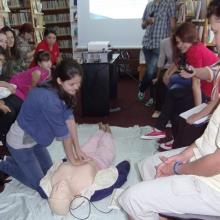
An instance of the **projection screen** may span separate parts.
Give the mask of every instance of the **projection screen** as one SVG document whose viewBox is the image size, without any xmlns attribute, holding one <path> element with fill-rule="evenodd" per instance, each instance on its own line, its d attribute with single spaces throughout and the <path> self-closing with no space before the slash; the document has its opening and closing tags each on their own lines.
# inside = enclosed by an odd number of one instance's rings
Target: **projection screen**
<svg viewBox="0 0 220 220">
<path fill-rule="evenodd" d="M 140 48 L 144 31 L 141 27 L 141 22 L 142 16 L 148 0 L 79 0 L 77 4 L 78 18 L 78 48 L 86 48 L 89 41 L 110 41 L 111 46 L 114 48 Z"/>
</svg>

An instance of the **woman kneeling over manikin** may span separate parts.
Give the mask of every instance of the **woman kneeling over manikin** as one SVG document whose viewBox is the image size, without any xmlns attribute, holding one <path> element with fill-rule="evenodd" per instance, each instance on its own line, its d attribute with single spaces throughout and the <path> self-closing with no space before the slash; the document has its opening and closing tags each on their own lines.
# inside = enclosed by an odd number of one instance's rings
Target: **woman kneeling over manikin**
<svg viewBox="0 0 220 220">
<path fill-rule="evenodd" d="M 115 155 L 115 150 L 113 137 L 109 126 L 99 123 L 99 129 L 82 147 L 82 149 L 87 156 L 91 159 L 85 164 L 77 166 L 73 166 L 70 162 L 62 161 L 54 164 L 47 173 L 45 177 L 41 179 L 40 185 L 47 195 L 50 208 L 55 214 L 62 215 L 66 215 L 68 212 L 70 207 L 76 207 L 80 202 L 80 200 L 72 202 L 75 196 L 79 195 L 87 197 L 91 201 L 97 201 L 111 194 L 114 188 L 118 188 L 122 186 L 126 180 L 130 169 L 130 165 L 128 161 L 124 161 L 115 167 L 112 165 Z"/>
</svg>

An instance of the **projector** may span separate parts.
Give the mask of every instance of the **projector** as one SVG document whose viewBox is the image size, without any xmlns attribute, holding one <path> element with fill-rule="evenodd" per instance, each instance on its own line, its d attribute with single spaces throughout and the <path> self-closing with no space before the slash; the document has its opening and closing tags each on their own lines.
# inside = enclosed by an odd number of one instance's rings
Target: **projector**
<svg viewBox="0 0 220 220">
<path fill-rule="evenodd" d="M 108 51 L 110 48 L 110 42 L 108 41 L 92 41 L 88 43 L 88 52 L 101 52 Z"/>
<path fill-rule="evenodd" d="M 83 63 L 108 63 L 112 58 L 112 51 L 108 50 L 109 51 L 99 51 L 93 52 L 95 51 L 91 52 L 92 51 L 88 52 L 84 52 L 82 53 Z"/>
</svg>

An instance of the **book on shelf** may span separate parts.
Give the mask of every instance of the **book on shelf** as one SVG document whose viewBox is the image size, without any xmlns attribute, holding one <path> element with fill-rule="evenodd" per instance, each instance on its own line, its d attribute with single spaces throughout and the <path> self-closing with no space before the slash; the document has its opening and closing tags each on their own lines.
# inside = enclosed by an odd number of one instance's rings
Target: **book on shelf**
<svg viewBox="0 0 220 220">
<path fill-rule="evenodd" d="M 60 0 L 58 1 L 43 1 L 42 4 L 43 4 L 42 6 L 44 10 L 48 10 L 59 9 L 68 9 L 69 7 L 69 0 Z"/>
<path fill-rule="evenodd" d="M 45 22 L 46 23 L 56 23 L 54 24 L 58 23 L 61 23 L 70 22 L 70 17 L 69 13 L 61 13 L 63 14 L 58 14 L 46 15 L 44 16 Z"/>
<path fill-rule="evenodd" d="M 210 24 L 208 27 L 207 41 L 207 44 L 215 44 L 214 33 L 211 29 Z"/>
<path fill-rule="evenodd" d="M 177 16 L 176 14 L 177 18 L 177 23 L 181 23 L 185 21 L 186 20 L 185 15 L 186 14 L 185 7 L 185 2 L 181 1 L 177 1 Z"/>
<path fill-rule="evenodd" d="M 36 1 L 36 10 L 38 13 L 42 13 L 42 3 L 40 1 Z"/>
<path fill-rule="evenodd" d="M 30 7 L 30 0 L 11 0 L 7 3 L 9 3 L 8 6 L 9 4 L 9 8 L 13 9 L 14 8 L 21 8 L 22 9 L 24 7 Z"/>
<path fill-rule="evenodd" d="M 196 28 L 199 36 L 199 40 L 202 41 L 204 37 L 204 26 L 202 25 L 196 25 Z"/>
<path fill-rule="evenodd" d="M 8 5 L 8 1 L 6 0 L 2 0 L 2 8 L 1 9 L 5 12 L 10 12 L 9 6 Z"/>
<path fill-rule="evenodd" d="M 186 0 L 185 2 L 186 12 L 186 16 L 189 17 L 194 17 L 195 15 L 195 11 L 194 4 L 193 0 Z"/>
<path fill-rule="evenodd" d="M 195 20 L 199 20 L 200 19 L 201 9 L 202 4 L 201 0 L 196 0 L 198 1 L 194 1 L 195 16 Z"/>
<path fill-rule="evenodd" d="M 11 25 L 22 25 L 23 23 L 27 23 L 31 22 L 31 15 L 30 11 L 26 10 L 22 10 L 24 11 L 21 11 L 18 13 L 9 14 L 9 20 Z"/>
</svg>

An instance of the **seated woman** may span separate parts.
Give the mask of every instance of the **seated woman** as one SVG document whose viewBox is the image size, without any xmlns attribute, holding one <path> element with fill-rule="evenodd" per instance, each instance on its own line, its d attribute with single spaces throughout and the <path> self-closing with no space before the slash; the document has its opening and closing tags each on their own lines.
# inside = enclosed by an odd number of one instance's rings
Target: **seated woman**
<svg viewBox="0 0 220 220">
<path fill-rule="evenodd" d="M 33 60 L 34 59 L 34 55 L 35 51 L 33 47 L 34 46 L 29 43 L 32 41 L 33 41 L 33 37 L 34 31 L 33 25 L 30 23 L 24 23 L 19 29 L 19 34 L 17 38 L 17 47 L 24 65 L 26 69 L 27 69 Z"/>
<path fill-rule="evenodd" d="M 39 83 L 49 78 L 50 76 L 50 71 L 51 65 L 50 56 L 47 52 L 41 51 L 35 55 L 35 59 L 38 64 L 38 65 L 25 71 L 18 73 L 13 76 L 9 82 L 1 81 L 0 82 L 0 86 L 8 88 L 11 91 L 12 95 L 11 95 L 6 98 L 2 100 L 2 104 L 4 104 L 11 110 L 8 112 L 0 112 L 0 125 L 1 123 L 0 132 L 0 138 L 3 143 L 5 143 L 5 138 L 8 131 L 11 125 L 15 120 L 20 110 L 21 106 L 23 102 L 26 98 L 30 90 L 34 87 Z"/>
<path fill-rule="evenodd" d="M 143 139 L 158 139 L 166 137 L 164 130 L 166 125 L 168 121 L 174 119 L 178 115 L 183 112 L 197 105 L 202 103 L 202 92 L 204 95 L 204 99 L 211 97 L 212 83 L 205 81 L 201 81 L 201 89 L 199 84 L 193 80 L 192 83 L 192 88 L 186 87 L 169 90 L 167 94 L 165 103 L 163 107 L 162 112 L 158 119 L 156 124 L 152 131 L 142 136 Z M 186 63 L 194 67 L 202 67 L 214 64 L 218 59 L 216 55 L 202 44 L 198 39 L 198 33 L 195 26 L 191 23 L 186 22 L 180 25 L 176 30 L 174 34 L 174 42 L 178 52 L 173 54 L 184 54 L 186 58 Z M 173 129 L 173 134 L 175 137 L 175 129 Z M 175 124 L 173 123 L 173 127 L 175 128 Z M 176 58 L 179 59 L 180 55 Z"/>
<path fill-rule="evenodd" d="M 189 145 L 190 141 L 195 141 L 195 139 L 199 137 L 204 131 L 207 125 L 207 122 L 199 124 L 200 125 L 195 126 L 193 123 L 198 120 L 202 118 L 211 114 L 215 109 L 219 102 L 220 94 L 220 78 L 219 67 L 220 63 L 218 60 L 218 62 L 209 67 L 203 68 L 203 69 L 199 69 L 195 68 L 193 74 L 188 74 L 187 72 L 183 71 L 179 74 L 183 77 L 186 78 L 190 78 L 194 77 L 200 79 L 206 80 L 210 82 L 213 82 L 213 88 L 212 92 L 211 99 L 207 104 L 207 106 L 200 111 L 196 113 L 193 114 L 185 120 L 180 117 L 178 117 L 178 127 L 177 134 L 174 138 L 174 141 L 173 148 L 177 148 Z M 202 73 L 200 73 L 201 71 L 202 70 Z"/>
<path fill-rule="evenodd" d="M 173 55 L 172 40 L 170 37 L 162 40 L 161 39 L 160 46 L 160 52 L 158 61 L 157 66 L 157 77 L 152 81 L 154 85 L 154 90 L 155 110 L 152 116 L 152 118 L 158 118 L 161 112 L 165 99 L 167 90 L 167 86 L 166 85 L 163 81 L 163 77 L 164 75 L 167 71 L 171 71 L 173 67 Z"/>
<path fill-rule="evenodd" d="M 7 47 L 7 37 L 5 33 L 6 32 L 3 32 L 0 28 L 0 45 L 5 51 Z"/>
<path fill-rule="evenodd" d="M 58 45 L 56 37 L 57 37 L 56 32 L 52 29 L 47 28 L 44 32 L 44 38 L 37 46 L 35 50 L 35 53 L 42 50 L 46 51 L 50 54 L 51 60 L 53 66 L 56 65 L 60 58 L 60 52 L 59 45 Z M 33 61 L 30 66 L 31 67 L 35 66 L 37 62 Z"/>
<path fill-rule="evenodd" d="M 7 77 L 7 82 L 15 73 L 20 72 L 26 69 L 26 66 L 24 65 L 22 57 L 18 49 L 17 43 L 17 39 L 15 31 L 8 26 L 4 26 L 1 30 L 2 31 L 6 34 L 7 38 L 7 49 L 6 47 L 7 53 L 7 61 L 5 64 L 5 69 L 4 71 Z"/>
<path fill-rule="evenodd" d="M 75 166 L 69 162 L 61 162 L 52 166 L 45 177 L 41 180 L 40 185 L 48 196 L 48 200 L 50 207 L 55 214 L 63 215 L 67 214 L 71 205 L 75 207 L 79 203 L 71 203 L 75 196 L 80 195 L 86 196 L 90 200 L 94 201 L 98 195 L 94 194 L 96 190 L 106 189 L 112 186 L 111 191 L 107 192 L 102 191 L 102 194 L 106 194 L 105 196 L 109 195 L 115 187 L 120 187 L 126 180 L 130 166 L 128 162 L 124 162 L 119 164 L 116 169 L 115 167 L 111 167 L 115 156 L 115 149 L 113 137 L 109 126 L 99 123 L 99 129 L 82 147 L 82 151 L 91 159 L 86 164 Z M 118 180 L 120 175 L 120 180 Z"/>
</svg>

